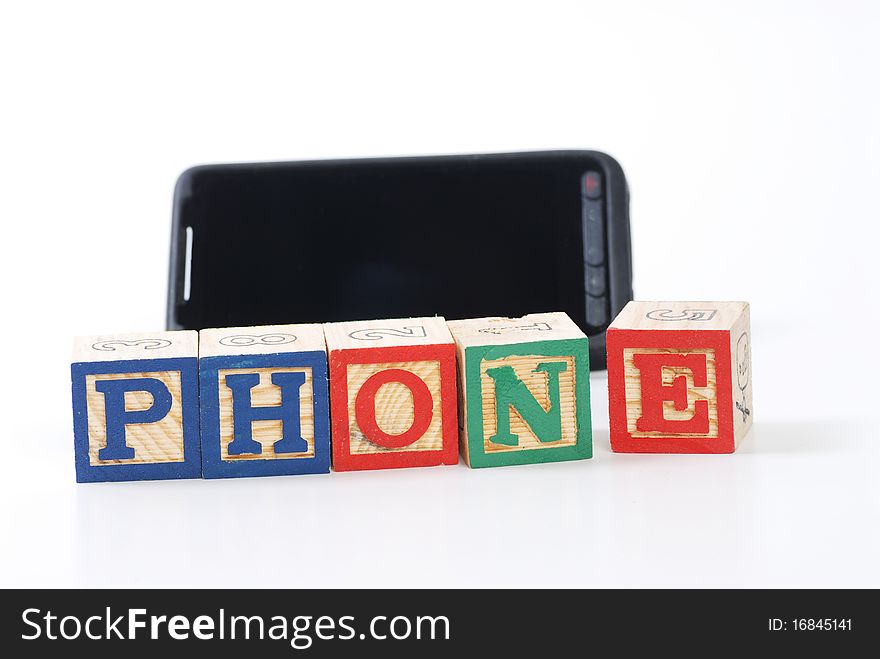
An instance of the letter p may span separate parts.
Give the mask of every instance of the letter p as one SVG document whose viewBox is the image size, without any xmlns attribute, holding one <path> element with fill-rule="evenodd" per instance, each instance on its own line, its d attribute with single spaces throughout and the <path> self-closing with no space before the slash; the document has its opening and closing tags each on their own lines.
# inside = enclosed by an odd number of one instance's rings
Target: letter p
<svg viewBox="0 0 880 659">
<path fill-rule="evenodd" d="M 126 426 L 132 424 L 144 424 L 157 422 L 166 417 L 172 406 L 172 396 L 168 388 L 161 380 L 153 378 L 132 378 L 116 380 L 99 380 L 95 382 L 96 391 L 104 395 L 105 409 L 106 447 L 99 449 L 99 460 L 127 460 L 135 458 L 135 449 L 126 445 Z M 142 410 L 126 410 L 125 397 L 126 392 L 146 392 L 152 396 L 153 401 L 149 408 Z"/>
</svg>

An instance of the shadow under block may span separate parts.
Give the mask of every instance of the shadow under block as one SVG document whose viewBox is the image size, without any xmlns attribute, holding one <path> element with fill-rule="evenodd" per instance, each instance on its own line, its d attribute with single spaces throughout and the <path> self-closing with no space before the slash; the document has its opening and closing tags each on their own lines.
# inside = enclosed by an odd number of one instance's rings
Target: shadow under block
<svg viewBox="0 0 880 659">
<path fill-rule="evenodd" d="M 194 330 L 80 337 L 75 338 L 71 370 L 76 476 L 78 482 L 197 478 L 201 475 L 199 431 L 198 336 Z"/>
<path fill-rule="evenodd" d="M 654 453 L 732 453 L 751 427 L 752 419 L 751 353 L 750 344 L 749 305 L 744 302 L 637 302 L 629 302 L 609 327 L 606 333 L 611 447 L 614 452 Z"/>
<path fill-rule="evenodd" d="M 453 340 L 442 317 L 417 318 L 331 323 L 324 326 L 329 358 L 331 401 L 333 470 L 340 471 L 458 464 L 457 446 L 458 442 L 455 352 Z"/>
<path fill-rule="evenodd" d="M 207 329 L 199 331 L 199 375 L 200 381 L 202 469 L 205 478 L 287 475 L 330 472 L 330 447 L 327 360 L 323 331 L 320 324 Z"/>
<path fill-rule="evenodd" d="M 527 315 L 521 318 L 489 318 L 449 321 L 448 325 L 455 340 L 459 363 L 460 427 L 461 453 L 472 468 L 583 459 L 592 457 L 589 376 L 589 347 L 587 337 L 564 312 Z"/>
</svg>

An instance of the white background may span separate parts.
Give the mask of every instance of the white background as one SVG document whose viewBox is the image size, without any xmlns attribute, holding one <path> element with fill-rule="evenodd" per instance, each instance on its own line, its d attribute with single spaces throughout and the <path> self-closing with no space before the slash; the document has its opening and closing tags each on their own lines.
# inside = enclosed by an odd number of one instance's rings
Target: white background
<svg viewBox="0 0 880 659">
<path fill-rule="evenodd" d="M 0 479 L 0 586 L 880 586 L 880 491 L 878 487 L 877 231 L 880 170 L 880 10 L 869 2 L 608 3 L 514 3 L 496 3 L 167 3 L 25 3 L 0 10 L 0 274 L 3 301 L 2 456 Z M 68 358 L 73 334 L 163 328 L 172 187 L 178 174 L 189 165 L 210 162 L 594 147 L 618 157 L 630 180 L 636 295 L 642 299 L 745 299 L 752 303 L 755 426 L 738 453 L 724 456 L 615 455 L 609 449 L 605 374 L 592 377 L 595 457 L 591 461 L 481 470 L 457 467 L 256 479 L 75 485 Z"/>
</svg>

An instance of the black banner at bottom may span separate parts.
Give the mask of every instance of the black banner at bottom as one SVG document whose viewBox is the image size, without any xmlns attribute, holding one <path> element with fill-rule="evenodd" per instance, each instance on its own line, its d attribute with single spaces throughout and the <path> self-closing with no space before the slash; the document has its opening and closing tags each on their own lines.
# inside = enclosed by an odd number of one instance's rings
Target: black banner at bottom
<svg viewBox="0 0 880 659">
<path fill-rule="evenodd" d="M 438 656 L 454 651 L 490 647 L 493 653 L 557 653 L 613 647 L 615 652 L 644 650 L 696 654 L 741 650 L 820 651 L 838 652 L 865 647 L 864 642 L 874 635 L 878 620 L 877 591 L 801 590 L 797 591 L 637 590 L 494 590 L 21 590 L 1 592 L 0 623 L 3 648 L 46 653 L 87 650 L 90 657 L 115 656 L 134 648 L 161 652 L 163 657 L 190 656 L 193 651 L 217 649 L 222 643 L 253 656 L 329 656 L 366 651 L 392 655 Z"/>
</svg>

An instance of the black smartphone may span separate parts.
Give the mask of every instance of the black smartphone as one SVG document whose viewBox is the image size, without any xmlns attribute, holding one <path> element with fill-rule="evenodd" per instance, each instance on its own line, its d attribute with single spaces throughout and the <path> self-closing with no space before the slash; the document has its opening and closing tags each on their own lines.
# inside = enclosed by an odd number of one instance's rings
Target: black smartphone
<svg viewBox="0 0 880 659">
<path fill-rule="evenodd" d="M 564 310 L 590 336 L 592 368 L 605 368 L 604 330 L 632 295 L 627 183 L 620 165 L 607 154 L 593 151 L 556 151 L 548 152 L 198 166 L 185 171 L 177 182 L 174 201 L 167 317 L 168 329 L 180 329 L 439 315 L 450 319 Z"/>
</svg>

